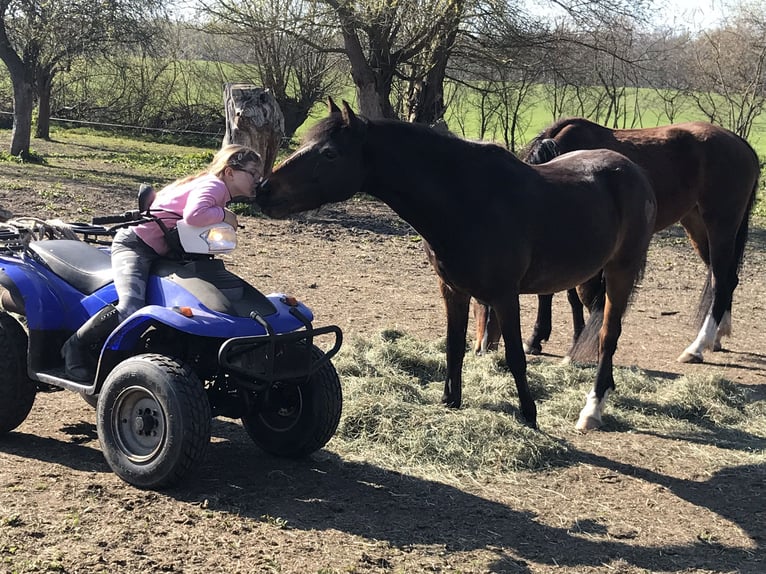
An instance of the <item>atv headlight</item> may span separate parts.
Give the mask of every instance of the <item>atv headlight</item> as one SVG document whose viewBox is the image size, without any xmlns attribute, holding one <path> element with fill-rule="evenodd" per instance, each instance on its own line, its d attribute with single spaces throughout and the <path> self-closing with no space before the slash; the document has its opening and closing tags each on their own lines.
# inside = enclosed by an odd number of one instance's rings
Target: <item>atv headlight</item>
<svg viewBox="0 0 766 574">
<path fill-rule="evenodd" d="M 231 226 L 223 222 L 201 227 L 197 227 L 191 226 L 183 221 L 179 221 L 177 225 L 181 245 L 185 252 L 190 253 L 210 254 L 231 252 L 236 248 L 237 244 L 236 230 Z"/>
</svg>

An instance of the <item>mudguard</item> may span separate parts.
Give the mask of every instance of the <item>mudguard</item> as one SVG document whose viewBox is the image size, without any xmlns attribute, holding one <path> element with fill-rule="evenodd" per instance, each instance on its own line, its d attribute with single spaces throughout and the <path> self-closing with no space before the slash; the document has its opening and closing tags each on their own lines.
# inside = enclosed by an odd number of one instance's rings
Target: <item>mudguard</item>
<svg viewBox="0 0 766 574">
<path fill-rule="evenodd" d="M 162 324 L 184 333 L 196 336 L 215 338 L 249 337 L 267 335 L 267 330 L 259 321 L 253 318 L 232 317 L 206 308 L 195 301 L 187 301 L 188 297 L 177 297 L 172 307 L 153 305 L 147 305 L 129 317 L 114 331 L 105 344 L 105 349 L 114 351 L 133 346 L 150 325 Z M 277 309 L 276 313 L 268 317 L 268 323 L 272 330 L 278 333 L 286 333 L 305 327 L 304 322 L 297 318 L 291 309 L 295 309 L 309 321 L 313 320 L 313 313 L 302 303 L 292 307 L 282 302 L 283 294 L 273 294 L 268 296 Z M 186 316 L 180 312 L 180 307 L 189 307 L 192 316 Z M 193 307 L 190 303 L 197 303 Z"/>
<path fill-rule="evenodd" d="M 80 293 L 58 277 L 52 274 L 34 262 L 16 258 L 0 257 L 0 285 L 14 293 L 16 299 L 23 299 L 25 313 L 29 329 L 42 330 L 74 330 L 92 314 L 110 301 L 105 301 L 99 296 L 94 295 L 84 298 Z"/>
</svg>

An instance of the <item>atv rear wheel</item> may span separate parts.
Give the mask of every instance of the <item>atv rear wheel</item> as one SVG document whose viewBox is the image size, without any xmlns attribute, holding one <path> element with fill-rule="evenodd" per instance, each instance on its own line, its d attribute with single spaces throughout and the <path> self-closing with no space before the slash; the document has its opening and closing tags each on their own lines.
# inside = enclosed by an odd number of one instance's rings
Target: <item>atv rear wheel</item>
<svg viewBox="0 0 766 574">
<path fill-rule="evenodd" d="M 333 364 L 328 361 L 307 379 L 277 381 L 267 391 L 254 412 L 242 417 L 243 426 L 255 444 L 267 452 L 279 456 L 295 458 L 308 455 L 323 447 L 333 436 L 340 420 L 342 405 L 342 392 L 339 378 Z M 312 358 L 315 362 L 325 354 L 316 347 L 312 348 Z"/>
<path fill-rule="evenodd" d="M 103 453 L 110 467 L 123 480 L 140 488 L 160 488 L 169 486 L 181 479 L 202 460 L 210 441 L 211 411 L 203 385 L 189 366 L 169 357 L 153 354 L 144 354 L 122 361 L 107 377 L 98 397 L 97 412 L 97 427 Z"/>
<path fill-rule="evenodd" d="M 36 384 L 27 377 L 27 334 L 19 322 L 7 313 L 0 312 L 0 436 L 18 427 L 27 417 L 33 405 L 36 394 Z"/>
</svg>

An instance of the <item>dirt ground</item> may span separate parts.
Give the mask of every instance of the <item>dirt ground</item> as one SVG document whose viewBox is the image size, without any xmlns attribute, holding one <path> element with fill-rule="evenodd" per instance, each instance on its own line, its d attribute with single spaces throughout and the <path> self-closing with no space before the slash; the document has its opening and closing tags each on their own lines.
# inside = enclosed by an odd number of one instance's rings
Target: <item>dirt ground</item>
<svg viewBox="0 0 766 574">
<path fill-rule="evenodd" d="M 216 420 L 211 452 L 192 480 L 169 492 L 144 492 L 127 485 L 111 473 L 100 452 L 93 410 L 73 393 L 40 394 L 29 418 L 15 431 L 0 439 L 0 572 L 369 573 L 725 572 L 766 573 L 766 467 L 752 463 L 752 444 L 766 449 L 766 436 L 756 437 L 745 448 L 719 437 L 681 440 L 657 432 L 605 431 L 564 436 L 577 463 L 545 471 L 515 473 L 491 483 L 450 483 L 416 478 L 362 462 L 345 460 L 334 451 L 332 442 L 308 461 L 290 462 L 262 455 L 235 421 Z M 314 309 L 317 324 L 333 323 L 342 327 L 347 337 L 371 335 L 391 326 L 430 340 L 444 337 L 445 319 L 434 276 L 416 234 L 383 205 L 369 201 L 354 201 L 285 221 L 246 217 L 239 249 L 229 257 L 228 267 L 263 290 L 292 292 Z M 615 362 L 620 366 L 636 366 L 671 383 L 682 374 L 705 370 L 754 389 L 758 400 L 766 398 L 766 337 L 763 293 L 766 264 L 766 231 L 754 228 L 734 305 L 734 335 L 725 341 L 725 351 L 707 354 L 705 365 L 681 365 L 674 360 L 695 335 L 694 314 L 705 271 L 680 230 L 674 227 L 655 236 L 645 277 L 626 319 Z M 130 208 L 131 195 L 93 183 L 86 190 L 61 187 L 58 199 L 0 187 L 0 205 L 17 213 L 75 216 L 85 202 L 98 213 Z M 554 334 L 539 361 L 559 361 L 566 351 L 571 331 L 564 295 L 554 298 Z M 525 335 L 531 328 L 535 299 L 523 297 Z M 13 167 L 1 166 L 0 175 L 12 178 Z"/>
</svg>

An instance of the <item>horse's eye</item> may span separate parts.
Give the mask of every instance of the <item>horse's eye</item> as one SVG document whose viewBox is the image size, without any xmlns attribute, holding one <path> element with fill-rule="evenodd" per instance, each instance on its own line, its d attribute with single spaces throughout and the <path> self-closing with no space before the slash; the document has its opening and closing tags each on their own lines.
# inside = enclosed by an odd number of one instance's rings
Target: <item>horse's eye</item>
<svg viewBox="0 0 766 574">
<path fill-rule="evenodd" d="M 333 160 L 338 157 L 338 153 L 334 148 L 330 147 L 325 147 L 320 150 L 322 157 L 329 160 Z"/>
</svg>

